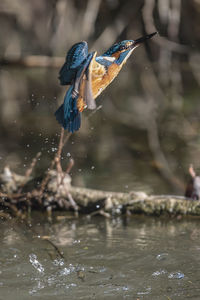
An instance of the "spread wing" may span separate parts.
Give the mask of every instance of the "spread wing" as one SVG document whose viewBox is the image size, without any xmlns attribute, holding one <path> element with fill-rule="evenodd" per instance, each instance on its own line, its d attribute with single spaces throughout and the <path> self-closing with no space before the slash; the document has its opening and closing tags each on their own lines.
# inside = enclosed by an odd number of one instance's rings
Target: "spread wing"
<svg viewBox="0 0 200 300">
<path fill-rule="evenodd" d="M 76 75 L 77 71 L 77 70 L 87 57 L 88 55 L 88 47 L 87 42 L 83 41 L 82 42 L 74 44 L 68 52 L 66 57 L 66 61 L 59 72 L 59 76 L 60 84 L 63 85 L 67 85 L 72 83 Z"/>
</svg>

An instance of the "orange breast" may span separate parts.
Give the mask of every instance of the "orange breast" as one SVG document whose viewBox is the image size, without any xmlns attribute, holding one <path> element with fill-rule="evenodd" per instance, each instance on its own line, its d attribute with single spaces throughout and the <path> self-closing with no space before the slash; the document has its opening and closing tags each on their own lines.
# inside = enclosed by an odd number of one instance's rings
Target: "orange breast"
<svg viewBox="0 0 200 300">
<path fill-rule="evenodd" d="M 114 79 L 117 76 L 121 69 L 121 66 L 120 66 L 115 63 L 111 64 L 113 65 L 110 65 L 107 71 L 104 75 L 100 77 L 95 77 L 92 73 L 92 90 L 94 98 L 94 99 L 101 94 L 101 93 Z"/>
<path fill-rule="evenodd" d="M 101 94 L 102 91 L 111 83 L 121 70 L 122 66 L 115 63 L 113 63 L 109 66 L 107 70 L 104 66 L 96 62 L 95 57 L 94 58 L 90 64 L 91 79 L 92 85 L 92 89 L 93 97 L 94 99 Z M 84 95 L 85 79 L 85 75 L 84 75 L 80 88 L 79 99 L 78 97 L 77 103 L 77 107 L 80 112 L 82 112 L 86 106 L 85 102 L 84 101 Z"/>
</svg>

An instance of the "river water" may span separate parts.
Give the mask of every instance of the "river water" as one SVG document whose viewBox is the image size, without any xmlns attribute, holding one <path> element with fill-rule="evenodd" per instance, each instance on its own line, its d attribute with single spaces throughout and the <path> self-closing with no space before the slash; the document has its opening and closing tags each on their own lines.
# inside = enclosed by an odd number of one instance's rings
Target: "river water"
<svg viewBox="0 0 200 300">
<path fill-rule="evenodd" d="M 55 215 L 53 221 L 48 221 L 45 216 L 35 214 L 29 222 L 22 222 L 15 219 L 0 222 L 1 230 L 0 235 L 1 247 L 0 270 L 0 299 L 89 299 L 102 299 L 169 300 L 200 299 L 200 231 L 198 227 L 199 219 L 162 219 L 139 216 L 128 218 L 121 218 L 107 219 L 100 217 L 74 219 L 73 216 Z"/>
</svg>

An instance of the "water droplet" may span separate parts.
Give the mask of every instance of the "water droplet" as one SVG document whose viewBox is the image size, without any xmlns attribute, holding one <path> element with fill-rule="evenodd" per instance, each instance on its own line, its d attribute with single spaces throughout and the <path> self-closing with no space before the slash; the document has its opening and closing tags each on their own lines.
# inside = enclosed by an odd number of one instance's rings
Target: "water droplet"
<svg viewBox="0 0 200 300">
<path fill-rule="evenodd" d="M 73 243 L 75 244 L 79 244 L 80 242 L 80 240 L 74 240 Z"/>
<path fill-rule="evenodd" d="M 30 145 L 28 144 L 25 146 L 30 147 Z"/>
<path fill-rule="evenodd" d="M 69 275 L 71 272 L 72 271 L 68 268 L 63 268 L 65 269 L 61 270 L 60 275 Z"/>
<path fill-rule="evenodd" d="M 152 273 L 152 276 L 158 276 L 164 274 L 168 273 L 167 272 L 166 270 L 158 270 L 160 271 L 156 271 Z"/>
<path fill-rule="evenodd" d="M 178 271 L 179 272 L 173 272 L 168 275 L 168 278 L 171 279 L 180 279 L 184 278 L 184 274 L 182 272 Z"/>
<path fill-rule="evenodd" d="M 140 295 L 145 295 L 150 293 L 151 291 L 151 287 L 147 287 L 145 291 L 138 292 L 137 294 Z"/>
<path fill-rule="evenodd" d="M 55 259 L 53 262 L 54 265 L 57 266 L 63 266 L 64 264 L 64 260 L 62 259 Z"/>
<path fill-rule="evenodd" d="M 162 254 L 158 254 L 156 257 L 157 260 L 165 260 L 167 258 L 168 254 L 169 253 L 160 253 Z"/>
<path fill-rule="evenodd" d="M 34 254 L 30 254 L 29 256 L 29 260 L 32 265 L 38 272 L 42 273 L 44 272 L 44 268 L 41 263 L 37 260 L 37 256 Z"/>
</svg>

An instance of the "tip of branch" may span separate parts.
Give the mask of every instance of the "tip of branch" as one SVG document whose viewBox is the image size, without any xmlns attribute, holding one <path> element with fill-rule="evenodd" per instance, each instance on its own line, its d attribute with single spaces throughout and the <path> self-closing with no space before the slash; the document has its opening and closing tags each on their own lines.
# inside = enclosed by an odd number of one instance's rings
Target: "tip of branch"
<svg viewBox="0 0 200 300">
<path fill-rule="evenodd" d="M 193 164 L 190 164 L 189 169 L 190 170 L 188 170 L 190 175 L 191 175 L 192 178 L 195 178 L 196 176 L 196 174 L 193 167 Z"/>
</svg>

